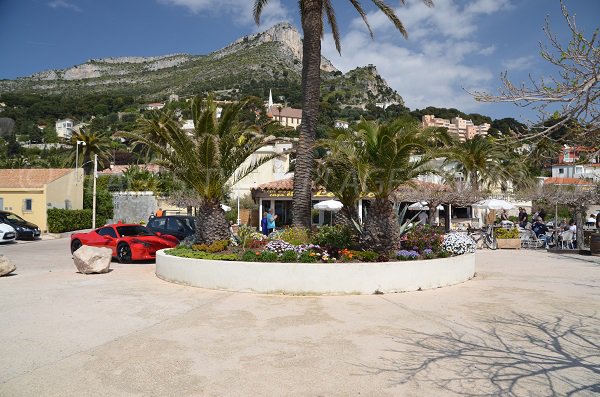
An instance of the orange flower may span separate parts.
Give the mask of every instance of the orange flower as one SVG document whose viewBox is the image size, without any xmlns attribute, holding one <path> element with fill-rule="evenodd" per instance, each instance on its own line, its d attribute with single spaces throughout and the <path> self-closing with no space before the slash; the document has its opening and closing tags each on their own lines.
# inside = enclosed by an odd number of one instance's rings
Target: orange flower
<svg viewBox="0 0 600 397">
<path fill-rule="evenodd" d="M 314 256 L 316 255 L 312 252 L 308 255 L 312 257 L 313 256 Z"/>
<path fill-rule="evenodd" d="M 256 256 L 259 256 L 261 254 L 259 252 L 255 252 Z"/>
</svg>

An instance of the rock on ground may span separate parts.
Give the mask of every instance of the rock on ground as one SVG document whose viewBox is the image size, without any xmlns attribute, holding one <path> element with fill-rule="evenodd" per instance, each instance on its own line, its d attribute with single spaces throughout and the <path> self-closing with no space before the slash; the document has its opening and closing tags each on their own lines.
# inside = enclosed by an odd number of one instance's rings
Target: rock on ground
<svg viewBox="0 0 600 397">
<path fill-rule="evenodd" d="M 112 255 L 112 249 L 101 247 L 93 247 L 84 245 L 73 253 L 73 257 L 74 263 L 79 272 L 83 274 L 98 273 L 105 273 L 109 271 Z"/>
<path fill-rule="evenodd" d="M 0 254 L 0 276 L 3 276 L 9 274 L 15 270 L 16 270 L 16 266 L 6 257 L 4 255 Z"/>
</svg>

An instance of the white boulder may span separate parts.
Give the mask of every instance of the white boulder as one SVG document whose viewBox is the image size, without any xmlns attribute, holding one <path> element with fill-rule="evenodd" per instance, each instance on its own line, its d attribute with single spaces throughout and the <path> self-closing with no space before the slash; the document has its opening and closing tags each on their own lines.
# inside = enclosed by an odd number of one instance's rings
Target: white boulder
<svg viewBox="0 0 600 397">
<path fill-rule="evenodd" d="M 87 246 L 83 245 L 73 253 L 74 263 L 78 271 L 83 274 L 98 273 L 105 273 L 109 271 L 112 255 L 112 250 L 108 248 Z"/>
<path fill-rule="evenodd" d="M 0 254 L 0 276 L 3 276 L 8 274 L 16 270 L 16 266 L 6 257 L 4 255 Z"/>
</svg>

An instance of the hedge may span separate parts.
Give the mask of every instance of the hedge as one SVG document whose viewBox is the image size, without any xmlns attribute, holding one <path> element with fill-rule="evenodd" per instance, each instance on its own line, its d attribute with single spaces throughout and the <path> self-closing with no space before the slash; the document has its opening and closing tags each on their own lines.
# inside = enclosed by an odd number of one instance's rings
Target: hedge
<svg viewBox="0 0 600 397">
<path fill-rule="evenodd" d="M 47 209 L 48 223 L 48 230 L 52 233 L 60 233 L 77 230 L 86 229 L 90 229 L 92 226 L 92 210 L 88 209 L 76 210 L 58 209 Z M 97 219 L 97 225 L 103 225 L 106 219 Z"/>
</svg>

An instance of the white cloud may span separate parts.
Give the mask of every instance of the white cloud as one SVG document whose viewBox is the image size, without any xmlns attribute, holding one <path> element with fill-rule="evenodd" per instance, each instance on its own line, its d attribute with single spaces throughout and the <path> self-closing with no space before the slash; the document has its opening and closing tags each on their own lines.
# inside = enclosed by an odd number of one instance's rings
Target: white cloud
<svg viewBox="0 0 600 397">
<path fill-rule="evenodd" d="M 71 9 L 75 11 L 80 12 L 82 11 L 82 9 L 76 5 L 67 1 L 68 0 L 53 0 L 48 3 L 49 6 L 53 8 L 64 8 Z"/>
<path fill-rule="evenodd" d="M 389 85 L 400 93 L 410 108 L 422 108 L 428 106 L 455 107 L 465 111 L 477 111 L 481 106 L 465 91 L 484 90 L 496 78 L 491 68 L 481 63 L 481 57 L 493 54 L 497 48 L 492 44 L 480 42 L 477 32 L 484 16 L 504 11 L 512 7 L 510 0 L 475 0 L 468 2 L 460 0 L 435 0 L 433 8 L 426 7 L 420 0 L 407 1 L 407 5 L 395 10 L 408 31 L 409 39 L 404 41 L 384 14 L 378 11 L 369 13 L 368 18 L 376 39 L 371 40 L 361 18 L 355 18 L 350 25 L 350 29 L 342 38 L 342 57 L 337 54 L 330 35 L 326 36 L 323 46 L 323 52 L 336 66 L 345 72 L 358 66 L 373 64 Z"/>
<path fill-rule="evenodd" d="M 490 46 L 483 48 L 478 51 L 478 54 L 485 55 L 485 56 L 492 55 L 496 50 L 496 49 L 495 45 L 490 45 Z"/>
<path fill-rule="evenodd" d="M 159 3 L 184 7 L 195 14 L 208 13 L 206 14 L 231 15 L 236 23 L 242 25 L 254 25 L 253 12 L 253 1 L 247 0 L 158 0 Z M 260 30 L 267 28 L 278 22 L 290 20 L 288 10 L 281 4 L 281 0 L 271 0 L 262 12 Z"/>
<path fill-rule="evenodd" d="M 509 71 L 521 71 L 531 69 L 534 64 L 535 60 L 535 56 L 524 56 L 518 57 L 513 59 L 507 60 L 502 63 L 505 68 Z"/>
</svg>

